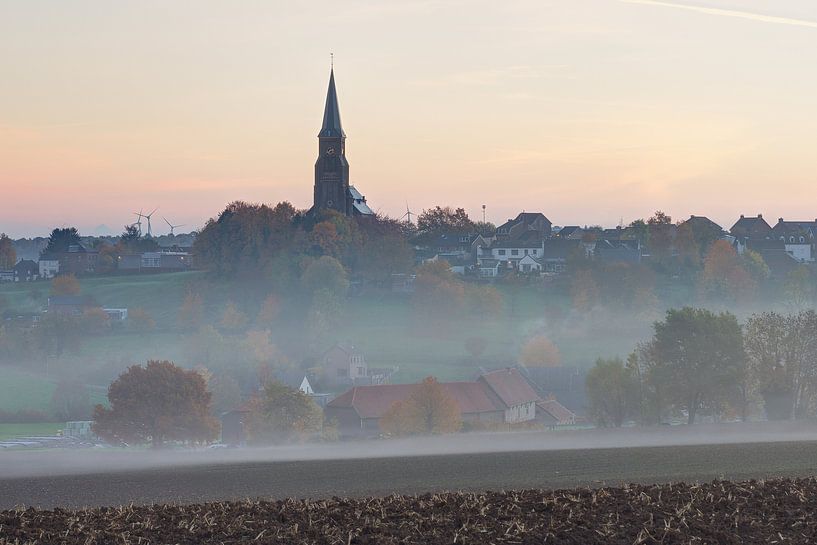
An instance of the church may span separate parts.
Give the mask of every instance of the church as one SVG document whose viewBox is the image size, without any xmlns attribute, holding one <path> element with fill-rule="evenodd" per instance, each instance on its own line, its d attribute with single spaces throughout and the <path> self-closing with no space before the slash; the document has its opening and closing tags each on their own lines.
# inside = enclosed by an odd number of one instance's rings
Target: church
<svg viewBox="0 0 817 545">
<path fill-rule="evenodd" d="M 365 198 L 349 181 L 349 164 L 346 158 L 345 147 L 346 135 L 342 128 L 333 71 L 330 71 L 329 85 L 326 98 L 322 127 L 318 136 L 319 142 L 319 156 L 315 165 L 314 195 L 313 206 L 309 213 L 316 213 L 322 210 L 334 210 L 346 216 L 374 215 L 374 213 L 367 204 Z"/>
</svg>

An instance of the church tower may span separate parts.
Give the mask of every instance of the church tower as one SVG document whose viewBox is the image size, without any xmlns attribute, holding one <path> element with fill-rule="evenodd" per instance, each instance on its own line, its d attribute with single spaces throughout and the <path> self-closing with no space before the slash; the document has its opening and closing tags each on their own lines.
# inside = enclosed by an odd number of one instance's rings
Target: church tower
<svg viewBox="0 0 817 545">
<path fill-rule="evenodd" d="M 319 136 L 319 156 L 315 164 L 314 198 L 312 211 L 331 209 L 348 216 L 373 213 L 366 204 L 365 198 L 349 183 L 349 165 L 345 155 L 345 146 L 346 136 L 341 124 L 334 74 L 332 68 L 330 76 L 324 111 L 322 127 Z"/>
</svg>

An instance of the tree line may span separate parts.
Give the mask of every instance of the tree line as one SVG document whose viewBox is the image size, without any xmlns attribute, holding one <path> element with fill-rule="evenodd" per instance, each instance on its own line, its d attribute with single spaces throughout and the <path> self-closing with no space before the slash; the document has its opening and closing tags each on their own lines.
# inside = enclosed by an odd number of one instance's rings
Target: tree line
<svg viewBox="0 0 817 545">
<path fill-rule="evenodd" d="M 631 422 L 647 425 L 662 423 L 683 414 L 688 424 L 693 424 L 701 413 L 716 419 L 731 418 L 746 420 L 752 412 L 763 412 L 772 420 L 805 418 L 817 415 L 817 314 L 812 309 L 790 314 L 771 312 L 754 314 L 741 327 L 735 315 L 728 312 L 716 313 L 705 309 L 687 307 L 668 311 L 664 320 L 654 323 L 652 339 L 637 346 L 627 359 L 600 359 L 588 373 L 586 383 L 591 415 L 599 426 L 615 427 Z"/>
</svg>

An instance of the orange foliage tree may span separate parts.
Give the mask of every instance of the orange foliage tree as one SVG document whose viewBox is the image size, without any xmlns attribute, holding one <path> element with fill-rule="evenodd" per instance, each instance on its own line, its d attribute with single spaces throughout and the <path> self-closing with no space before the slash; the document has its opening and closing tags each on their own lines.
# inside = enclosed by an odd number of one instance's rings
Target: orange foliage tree
<svg viewBox="0 0 817 545">
<path fill-rule="evenodd" d="M 713 243 L 706 255 L 704 262 L 704 268 L 699 280 L 699 293 L 701 297 L 735 301 L 741 301 L 751 298 L 757 290 L 757 283 L 751 274 L 747 271 L 736 252 L 726 240 L 718 240 Z"/>
<path fill-rule="evenodd" d="M 178 313 L 178 323 L 183 328 L 192 330 L 196 329 L 202 325 L 204 315 L 203 302 L 201 295 L 193 291 L 188 291 Z"/>
<path fill-rule="evenodd" d="M 158 448 L 168 441 L 205 442 L 214 439 L 218 433 L 218 423 L 210 414 L 211 393 L 207 391 L 205 379 L 196 371 L 183 369 L 168 361 L 152 361 L 144 367 L 136 365 L 130 367 L 111 384 L 108 390 L 109 408 L 97 404 L 94 410 L 93 431 L 102 438 L 117 443 L 141 444 L 150 443 L 154 448 Z"/>
<path fill-rule="evenodd" d="M 456 402 L 439 382 L 433 377 L 427 377 L 415 387 L 407 400 L 395 403 L 381 420 L 381 428 L 384 432 L 396 435 L 417 434 L 429 434 L 452 433 L 460 430 L 462 425 L 461 412 Z"/>
<path fill-rule="evenodd" d="M 57 296 L 77 295 L 82 291 L 78 279 L 72 274 L 65 274 L 67 275 L 56 276 L 51 282 L 51 294 Z"/>
<path fill-rule="evenodd" d="M 558 367 L 561 363 L 561 355 L 556 345 L 544 335 L 537 335 L 528 340 L 522 349 L 520 356 L 520 362 L 526 366 L 531 367 Z"/>
</svg>

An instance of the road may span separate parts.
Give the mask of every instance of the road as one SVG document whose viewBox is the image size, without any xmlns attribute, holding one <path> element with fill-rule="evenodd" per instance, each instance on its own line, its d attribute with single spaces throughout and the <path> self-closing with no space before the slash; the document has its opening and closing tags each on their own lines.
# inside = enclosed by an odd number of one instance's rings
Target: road
<svg viewBox="0 0 817 545">
<path fill-rule="evenodd" d="M 0 510 L 22 505 L 46 508 L 161 503 L 187 503 L 255 497 L 277 498 L 386 495 L 393 493 L 421 493 L 446 490 L 514 489 L 614 485 L 630 482 L 706 481 L 719 478 L 743 480 L 754 478 L 817 475 L 817 441 L 777 441 L 757 443 L 698 444 L 602 448 L 490 451 L 426 455 L 391 455 L 366 458 L 341 457 L 303 460 L 221 460 L 217 463 L 197 462 L 191 465 L 157 465 L 132 469 L 105 467 L 103 471 L 62 472 L 53 467 L 56 475 L 36 474 L 8 477 L 0 456 Z"/>
</svg>

